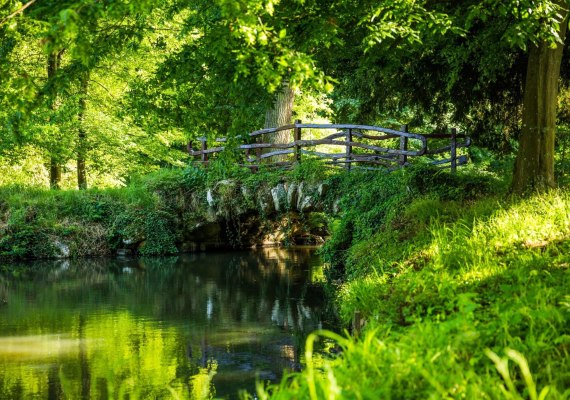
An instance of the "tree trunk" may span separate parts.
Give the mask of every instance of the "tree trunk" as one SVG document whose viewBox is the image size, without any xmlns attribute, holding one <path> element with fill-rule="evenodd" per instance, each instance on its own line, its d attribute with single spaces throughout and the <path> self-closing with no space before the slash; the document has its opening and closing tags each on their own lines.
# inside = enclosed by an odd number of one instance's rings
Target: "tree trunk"
<svg viewBox="0 0 570 400">
<path fill-rule="evenodd" d="M 295 93 L 294 90 L 289 87 L 288 83 L 284 83 L 281 90 L 276 97 L 272 108 L 266 111 L 264 128 L 274 128 L 293 123 L 292 122 L 292 116 Z M 277 133 L 268 135 L 268 141 L 271 143 L 287 143 L 291 141 L 291 130 L 285 130 Z M 283 156 L 273 157 L 273 161 L 283 161 L 285 157 Z M 267 152 L 272 151 L 269 148 Z"/>
<path fill-rule="evenodd" d="M 79 103 L 79 111 L 78 120 L 79 126 L 78 130 L 77 153 L 77 179 L 78 189 L 83 190 L 87 189 L 86 157 L 87 149 L 87 133 L 85 127 L 85 115 L 87 103 L 87 95 L 90 76 L 89 72 L 86 72 L 81 81 L 81 89 Z"/>
<path fill-rule="evenodd" d="M 55 156 L 52 149 L 50 159 L 49 173 L 50 189 L 59 189 L 61 181 L 61 165 Z M 52 80 L 56 75 L 59 68 L 62 52 L 54 52 L 49 54 L 47 68 L 47 74 L 48 80 Z M 50 108 L 54 114 L 57 109 L 57 94 L 56 90 L 52 89 L 50 95 Z"/>
<path fill-rule="evenodd" d="M 556 113 L 558 89 L 558 83 L 564 46 L 559 44 L 553 49 L 549 47 L 548 43 L 543 42 L 530 48 L 523 102 L 522 127 L 512 185 L 512 192 L 516 194 L 522 194 L 534 191 L 544 191 L 555 186 L 554 167 L 554 148 L 556 124 Z M 560 24 L 559 35 L 563 42 L 565 38 L 567 27 L 568 12 L 566 10 L 566 19 Z"/>
<path fill-rule="evenodd" d="M 50 158 L 49 174 L 50 184 L 50 188 L 55 190 L 60 189 L 61 177 L 61 166 L 57 160 L 53 157 Z"/>
</svg>

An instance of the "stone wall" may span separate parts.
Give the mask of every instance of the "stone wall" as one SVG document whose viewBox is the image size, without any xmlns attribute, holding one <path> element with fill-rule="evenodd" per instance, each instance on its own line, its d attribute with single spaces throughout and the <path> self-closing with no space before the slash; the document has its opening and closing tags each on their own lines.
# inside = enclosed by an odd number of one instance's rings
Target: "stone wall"
<svg viewBox="0 0 570 400">
<path fill-rule="evenodd" d="M 261 185 L 255 188 L 233 180 L 222 180 L 204 191 L 186 194 L 186 198 L 176 200 L 175 204 L 190 204 L 189 209 L 179 212 L 176 224 L 176 248 L 182 252 L 204 251 L 214 249 L 234 249 L 264 246 L 321 244 L 328 234 L 327 227 L 326 214 L 338 211 L 338 202 L 330 205 L 325 201 L 329 188 L 326 183 L 284 182 L 273 185 Z M 146 244 L 145 229 L 132 229 L 133 236 L 122 238 L 122 246 L 116 252 L 120 255 L 137 254 Z"/>
</svg>

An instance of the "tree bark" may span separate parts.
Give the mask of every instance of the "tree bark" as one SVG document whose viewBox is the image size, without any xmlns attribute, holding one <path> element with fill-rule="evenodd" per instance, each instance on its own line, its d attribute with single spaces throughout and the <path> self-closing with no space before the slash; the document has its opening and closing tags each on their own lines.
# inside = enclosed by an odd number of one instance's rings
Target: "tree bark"
<svg viewBox="0 0 570 400">
<path fill-rule="evenodd" d="M 50 182 L 50 188 L 56 190 L 60 189 L 61 177 L 61 166 L 57 160 L 53 157 L 51 157 L 50 160 L 49 176 Z"/>
<path fill-rule="evenodd" d="M 522 194 L 534 191 L 543 191 L 556 186 L 554 174 L 554 148 L 556 124 L 556 113 L 558 89 L 558 84 L 564 45 L 558 44 L 556 48 L 550 48 L 548 43 L 544 42 L 530 47 L 523 102 L 522 127 L 512 184 L 512 192 L 516 194 Z M 566 17 L 561 23 L 558 33 L 563 42 L 565 39 L 568 22 L 568 10 L 565 10 Z"/>
<path fill-rule="evenodd" d="M 51 189 L 59 189 L 61 182 L 61 165 L 52 150 L 50 156 L 49 176 L 50 186 Z M 48 55 L 47 72 L 48 81 L 51 81 L 56 75 L 60 65 L 62 52 L 53 52 Z M 54 114 L 57 109 L 57 91 L 52 89 L 50 94 L 50 108 Z"/>
<path fill-rule="evenodd" d="M 293 123 L 292 122 L 293 107 L 295 95 L 294 90 L 290 88 L 289 83 L 284 83 L 276 97 L 272 108 L 266 111 L 264 128 L 274 128 Z M 292 130 L 287 130 L 268 135 L 268 143 L 290 143 Z M 283 161 L 286 156 L 278 156 L 273 157 L 273 161 Z M 267 152 L 272 151 L 269 148 Z"/>
<path fill-rule="evenodd" d="M 79 110 L 78 121 L 79 125 L 78 129 L 77 154 L 77 179 L 78 189 L 83 190 L 87 189 L 86 152 L 87 154 L 87 133 L 85 127 L 85 115 L 87 104 L 87 97 L 90 75 L 88 71 L 87 71 L 82 78 L 81 83 L 81 88 L 79 102 Z"/>
</svg>

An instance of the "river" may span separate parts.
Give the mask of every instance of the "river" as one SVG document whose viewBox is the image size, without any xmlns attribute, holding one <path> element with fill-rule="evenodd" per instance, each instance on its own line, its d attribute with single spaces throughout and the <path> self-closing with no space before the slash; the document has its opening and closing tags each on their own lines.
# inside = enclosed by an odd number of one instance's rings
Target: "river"
<svg viewBox="0 0 570 400">
<path fill-rule="evenodd" d="M 0 399 L 81 399 L 236 398 L 239 390 L 254 392 L 256 381 L 278 381 L 285 370 L 300 370 L 303 360 L 303 346 L 307 334 L 326 325 L 324 296 L 319 282 L 322 278 L 321 263 L 313 248 L 265 249 L 255 251 L 223 253 L 199 253 L 166 258 L 61 260 L 36 262 L 16 265 L 0 264 Z"/>
</svg>

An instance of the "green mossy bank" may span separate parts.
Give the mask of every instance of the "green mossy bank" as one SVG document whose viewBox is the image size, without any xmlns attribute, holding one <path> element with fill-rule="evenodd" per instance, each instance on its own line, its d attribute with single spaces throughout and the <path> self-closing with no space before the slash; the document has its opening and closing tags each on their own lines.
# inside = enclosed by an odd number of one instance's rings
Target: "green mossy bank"
<svg viewBox="0 0 570 400">
<path fill-rule="evenodd" d="M 327 234 L 327 224 L 322 210 L 326 207 L 322 199 L 327 186 L 314 180 L 299 180 L 294 173 L 283 177 L 278 172 L 254 174 L 236 169 L 232 174 L 208 174 L 201 168 L 190 167 L 185 169 L 165 169 L 135 180 L 127 187 L 115 189 L 76 191 L 54 191 L 13 186 L 0 188 L 0 259 L 22 259 L 125 255 L 162 255 L 216 248 L 243 248 L 257 245 L 308 244 L 320 243 Z"/>
<path fill-rule="evenodd" d="M 50 257 L 62 252 L 63 243 L 71 256 L 113 254 L 124 247 L 142 255 L 166 254 L 184 250 L 183 243 L 197 243 L 188 227 L 205 226 L 204 221 L 223 221 L 222 239 L 241 246 L 279 231 L 277 240 L 286 243 L 301 238 L 330 235 L 321 252 L 325 262 L 329 292 L 334 296 L 340 318 L 346 327 L 358 328 L 351 337 L 320 331 L 308 337 L 305 371 L 286 376 L 279 384 L 267 385 L 260 381 L 257 397 L 330 399 L 499 398 L 557 399 L 570 397 L 570 192 L 566 189 L 520 199 L 507 196 L 508 175 L 490 172 L 484 165 L 473 165 L 455 174 L 420 166 L 389 174 L 329 171 L 318 164 L 305 163 L 288 173 L 262 172 L 252 175 L 244 171 L 213 166 L 207 174 L 202 169 L 164 170 L 136 181 L 124 189 L 57 192 L 9 187 L 0 190 L 0 252 L 3 257 L 17 258 Z M 314 340 L 328 340 L 336 356 L 314 356 L 311 351 Z M 281 210 L 269 207 L 272 189 L 276 199 L 283 198 Z M 311 190 L 298 191 L 301 183 Z M 286 196 L 295 191 L 295 200 Z"/>
<path fill-rule="evenodd" d="M 439 399 L 454 398 L 477 399 L 565 399 L 570 397 L 570 192 L 566 188 L 522 199 L 509 197 L 506 192 L 508 177 L 472 170 L 463 171 L 456 176 L 419 169 L 391 177 L 359 182 L 355 176 L 342 183 L 356 189 L 342 198 L 341 203 L 351 206 L 333 224 L 332 238 L 323 247 L 323 255 L 329 264 L 328 274 L 342 321 L 361 332 L 349 336 L 317 331 L 307 340 L 306 370 L 286 376 L 279 385 L 259 385 L 258 398 L 367 399 Z M 311 354 L 312 342 L 327 339 L 340 349 L 340 356 L 329 358 Z"/>
</svg>

